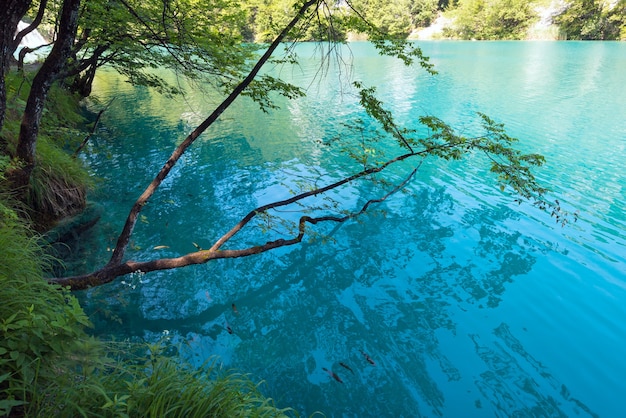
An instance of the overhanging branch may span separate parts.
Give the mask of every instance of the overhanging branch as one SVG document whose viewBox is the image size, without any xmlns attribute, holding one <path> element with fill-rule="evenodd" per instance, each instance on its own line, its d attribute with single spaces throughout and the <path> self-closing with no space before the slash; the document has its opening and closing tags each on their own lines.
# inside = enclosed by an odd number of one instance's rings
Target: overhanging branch
<svg viewBox="0 0 626 418">
<path fill-rule="evenodd" d="M 247 224 L 259 214 L 275 208 L 286 206 L 340 187 L 355 180 L 380 172 L 394 164 L 412 157 L 421 157 L 420 153 L 408 153 L 390 160 L 379 166 L 364 170 L 354 175 L 320 188 L 299 194 L 289 199 L 275 202 L 258 207 L 250 212 L 233 228 L 221 237 L 210 249 L 197 251 L 173 258 L 162 258 L 145 261 L 136 261 L 130 260 L 114 265 L 108 265 L 98 271 L 84 275 L 64 278 L 48 279 L 50 283 L 67 286 L 72 290 L 81 290 L 111 282 L 117 277 L 136 272 L 148 272 L 172 269 L 206 263 L 212 260 L 245 257 L 300 243 L 306 234 L 306 224 L 315 225 L 328 222 L 342 223 L 355 218 L 366 212 L 372 204 L 381 203 L 400 190 L 404 188 L 415 175 L 421 165 L 421 160 L 416 166 L 403 180 L 382 196 L 365 202 L 359 210 L 348 213 L 343 216 L 334 216 L 330 215 L 314 217 L 308 216 L 301 216 L 298 221 L 297 235 L 291 238 L 268 241 L 262 244 L 245 248 L 221 250 L 220 248 Z"/>
<path fill-rule="evenodd" d="M 130 211 L 123 229 L 118 239 L 114 252 L 107 266 L 111 267 L 122 262 L 131 235 L 138 218 L 139 213 L 190 145 L 215 122 L 218 118 L 251 83 L 279 45 L 304 14 L 308 8 L 316 4 L 318 0 L 309 0 L 303 4 L 296 15 L 271 44 L 246 77 L 216 109 L 177 147 L 154 179 L 137 200 Z"/>
</svg>

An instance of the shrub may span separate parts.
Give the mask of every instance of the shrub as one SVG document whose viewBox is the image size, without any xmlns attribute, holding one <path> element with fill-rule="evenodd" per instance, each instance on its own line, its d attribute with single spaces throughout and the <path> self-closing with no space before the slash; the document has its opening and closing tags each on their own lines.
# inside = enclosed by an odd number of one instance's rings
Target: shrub
<svg viewBox="0 0 626 418">
<path fill-rule="evenodd" d="M 567 39 L 578 40 L 613 40 L 626 39 L 626 0 L 621 0 L 617 2 L 611 8 L 607 2 L 600 0 L 574 0 L 569 3 L 569 7 L 561 14 L 555 18 L 555 23 L 559 25 L 561 32 L 565 35 Z"/>
<path fill-rule="evenodd" d="M 492 40 L 499 39 L 522 39 L 525 35 L 527 28 L 537 18 L 532 6 L 532 2 L 521 0 L 460 0 L 457 8 L 450 12 L 450 16 L 454 18 L 454 25 L 444 31 L 444 35 L 464 39 Z"/>
</svg>

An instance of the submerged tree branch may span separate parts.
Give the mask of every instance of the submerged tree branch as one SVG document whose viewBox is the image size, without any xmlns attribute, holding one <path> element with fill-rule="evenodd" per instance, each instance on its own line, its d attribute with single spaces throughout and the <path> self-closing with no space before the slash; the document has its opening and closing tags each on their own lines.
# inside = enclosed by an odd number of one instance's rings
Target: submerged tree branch
<svg viewBox="0 0 626 418">
<path fill-rule="evenodd" d="M 89 140 L 93 135 L 95 133 L 102 115 L 112 104 L 115 99 L 114 97 L 104 108 L 99 111 L 95 120 L 91 132 L 88 133 L 72 155 L 72 158 L 77 158 L 78 155 L 87 144 Z"/>
</svg>

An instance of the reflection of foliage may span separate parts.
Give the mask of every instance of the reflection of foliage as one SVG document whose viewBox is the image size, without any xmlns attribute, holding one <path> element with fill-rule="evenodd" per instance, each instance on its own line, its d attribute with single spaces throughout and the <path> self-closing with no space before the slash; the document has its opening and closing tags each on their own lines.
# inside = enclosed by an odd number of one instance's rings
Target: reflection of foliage
<svg viewBox="0 0 626 418">
<path fill-rule="evenodd" d="M 481 293 L 473 295 L 478 300 L 486 297 L 487 306 L 494 308 L 498 305 L 505 290 L 505 284 L 513 281 L 513 277 L 524 274 L 529 272 L 535 260 L 528 252 L 526 248 L 519 243 L 522 236 L 520 232 L 511 232 L 489 222 L 485 222 L 485 219 L 490 219 L 490 215 L 494 215 L 492 210 L 487 213 L 475 214 L 481 217 L 480 223 L 476 220 L 476 224 L 480 224 L 480 241 L 475 254 L 487 259 L 496 255 L 497 259 L 488 261 L 495 264 L 491 270 L 480 275 L 472 274 L 467 285 L 476 292 L 477 288 Z"/>
<path fill-rule="evenodd" d="M 306 244 L 276 253 L 265 253 L 253 258 L 229 260 L 198 269 L 198 275 L 184 286 L 198 286 L 188 297 L 204 300 L 203 285 L 209 288 L 214 300 L 188 315 L 180 312 L 180 306 L 161 307 L 156 318 L 142 320 L 142 329 L 157 330 L 170 310 L 178 317 L 166 324 L 183 335 L 193 333 L 194 339 L 187 338 L 194 355 L 213 352 L 224 344 L 237 344 L 234 366 L 265 377 L 275 392 L 308 405 L 291 405 L 300 409 L 311 408 L 329 388 L 309 384 L 323 364 L 310 353 L 323 353 L 324 360 L 335 361 L 335 371 L 346 381 L 388 398 L 390 403 L 370 406 L 373 410 L 364 412 L 355 402 L 363 392 L 332 400 L 336 409 L 349 408 L 357 415 L 398 416 L 407 411 L 418 411 L 424 415 L 442 416 L 455 400 L 446 396 L 450 385 L 478 386 L 482 392 L 473 391 L 487 408 L 491 392 L 475 381 L 480 375 L 469 375 L 449 346 L 451 335 L 474 347 L 464 333 L 466 322 L 457 316 L 482 318 L 497 304 L 510 283 L 533 266 L 535 248 L 504 226 L 517 212 L 508 208 L 466 210 L 444 188 L 421 185 L 383 205 L 388 217 L 381 223 L 369 213 L 363 223 L 348 223 L 326 233 L 334 239 L 333 245 Z M 528 401 L 517 396 L 512 393 L 517 409 L 540 403 L 546 395 L 538 395 Z M 528 367 L 511 368 L 513 382 L 522 382 L 529 377 Z M 372 355 L 380 367 L 369 367 L 358 351 L 359 346 Z M 165 296 L 147 292 L 142 294 L 144 307 Z M 503 357 L 525 351 L 512 340 Z M 225 333 L 222 318 L 226 318 L 235 331 L 235 337 Z M 337 361 L 347 362 L 354 370 L 355 376 L 339 368 Z M 501 385 L 503 397 L 518 386 Z M 231 314 L 231 300 L 239 307 L 241 315 Z M 308 394 L 312 399 L 302 400 L 301 390 L 312 390 Z M 163 281 L 154 281 L 151 286 L 163 288 Z M 384 242 L 389 236 L 398 240 L 392 244 Z M 485 343 L 487 349 L 498 351 L 491 344 Z M 564 402 L 557 391 L 553 398 Z"/>
</svg>

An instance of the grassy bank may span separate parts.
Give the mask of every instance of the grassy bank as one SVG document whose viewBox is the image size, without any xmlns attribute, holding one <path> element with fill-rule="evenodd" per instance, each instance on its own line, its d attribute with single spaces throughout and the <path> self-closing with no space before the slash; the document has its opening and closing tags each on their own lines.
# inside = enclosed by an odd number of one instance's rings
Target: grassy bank
<svg viewBox="0 0 626 418">
<path fill-rule="evenodd" d="M 34 233 L 9 209 L 10 205 L 5 194 L 0 199 L 2 214 L 0 218 L 0 245 L 3 261 L 0 265 L 0 284 L 2 291 L 0 306 L 0 416 L 135 417 L 249 417 L 253 416 L 266 417 L 286 416 L 289 411 L 276 408 L 271 400 L 264 397 L 249 377 L 223 371 L 211 364 L 196 370 L 176 356 L 176 348 L 163 343 L 154 345 L 104 342 L 87 335 L 85 330 L 90 324 L 76 299 L 65 290 L 47 284 L 41 277 L 46 260 Z"/>
<path fill-rule="evenodd" d="M 271 400 L 264 397 L 253 382 L 244 375 L 224 371 L 210 363 L 199 369 L 193 368 L 177 355 L 177 348 L 164 341 L 158 344 L 106 342 L 92 337 L 86 332 L 91 324 L 75 297 L 66 290 L 46 283 L 42 276 L 53 261 L 40 246 L 42 241 L 37 232 L 44 230 L 63 217 L 76 213 L 84 207 L 87 191 L 92 182 L 87 171 L 72 154 L 85 135 L 85 121 L 77 98 L 56 87 L 50 96 L 37 149 L 37 168 L 33 176 L 26 206 L 13 200 L 7 176 L 15 166 L 10 156 L 14 150 L 19 130 L 19 117 L 28 88 L 28 80 L 13 75 L 8 81 L 9 112 L 2 134 L 5 149 L 0 158 L 0 315 L 0 416 L 135 417 L 252 417 L 286 416 L 290 411 L 277 409 Z"/>
<path fill-rule="evenodd" d="M 82 110 L 78 96 L 72 95 L 58 86 L 53 86 L 47 100 L 37 144 L 36 157 L 36 167 L 33 172 L 25 207 L 21 208 L 32 222 L 32 227 L 38 230 L 44 230 L 52 226 L 60 219 L 80 212 L 86 204 L 86 193 L 93 183 L 86 169 L 79 159 L 72 157 L 72 150 L 76 148 L 86 133 L 88 122 Z M 30 84 L 30 74 L 22 75 L 14 71 L 6 77 L 7 91 L 7 117 L 1 135 L 6 148 L 4 152 L 5 156 L 15 155 L 22 114 L 25 106 Z M 14 167 L 13 161 L 4 169 L 8 174 Z"/>
</svg>

